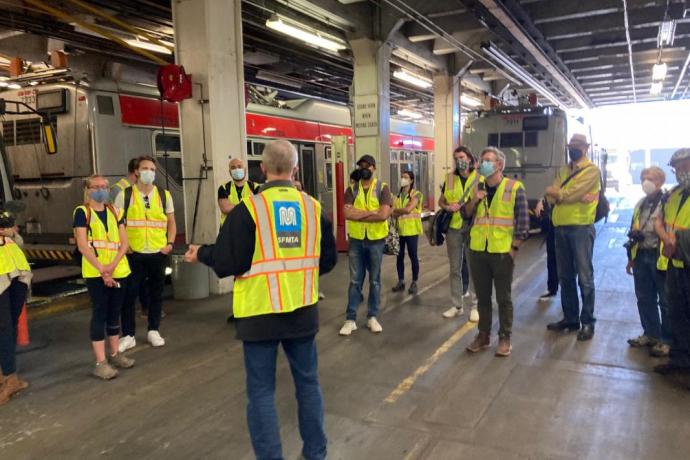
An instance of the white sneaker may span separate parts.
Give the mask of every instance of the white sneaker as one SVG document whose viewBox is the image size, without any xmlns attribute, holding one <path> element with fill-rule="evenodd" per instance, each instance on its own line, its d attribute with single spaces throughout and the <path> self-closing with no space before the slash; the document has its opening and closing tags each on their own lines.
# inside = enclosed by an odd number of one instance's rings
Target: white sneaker
<svg viewBox="0 0 690 460">
<path fill-rule="evenodd" d="M 152 330 L 148 332 L 147 338 L 149 343 L 154 347 L 160 347 L 165 345 L 165 340 L 160 336 L 159 332 L 155 330 Z"/>
<path fill-rule="evenodd" d="M 344 324 L 341 328 L 339 332 L 339 335 L 344 336 L 349 336 L 351 335 L 353 331 L 357 330 L 357 327 L 355 321 L 351 320 L 346 320 Z"/>
<path fill-rule="evenodd" d="M 469 321 L 471 322 L 475 322 L 475 323 L 479 321 L 479 316 L 477 308 L 472 308 L 469 317 Z"/>
<path fill-rule="evenodd" d="M 455 307 L 451 307 L 443 313 L 443 317 L 446 318 L 452 318 L 456 316 L 462 315 L 464 313 L 464 309 L 461 307 L 459 308 Z"/>
<path fill-rule="evenodd" d="M 122 353 L 136 346 L 136 341 L 134 337 L 135 336 L 124 336 L 119 339 L 118 350 L 121 354 Z"/>
<path fill-rule="evenodd" d="M 370 317 L 367 322 L 367 326 L 371 332 L 375 333 L 379 333 L 383 331 L 382 327 L 375 317 Z"/>
<path fill-rule="evenodd" d="M 325 295 L 321 290 L 320 292 L 319 290 L 318 295 L 319 300 L 321 300 L 325 299 Z"/>
</svg>

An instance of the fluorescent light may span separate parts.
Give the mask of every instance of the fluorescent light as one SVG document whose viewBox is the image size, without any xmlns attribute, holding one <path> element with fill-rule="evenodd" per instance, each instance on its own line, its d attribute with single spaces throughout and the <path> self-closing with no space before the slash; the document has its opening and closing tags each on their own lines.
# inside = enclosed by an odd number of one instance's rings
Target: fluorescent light
<svg viewBox="0 0 690 460">
<path fill-rule="evenodd" d="M 423 118 L 423 115 L 417 112 L 411 111 L 407 109 L 401 109 L 403 110 L 398 110 L 397 115 L 405 117 L 415 119 L 419 119 Z"/>
<path fill-rule="evenodd" d="M 8 83 L 4 81 L 0 81 L 0 88 L 3 88 L 8 86 Z"/>
<path fill-rule="evenodd" d="M 663 82 L 654 82 L 651 84 L 650 91 L 650 95 L 651 95 L 655 96 L 660 94 L 663 88 Z"/>
<path fill-rule="evenodd" d="M 29 84 L 31 86 L 35 86 L 39 84 L 39 82 L 37 81 L 30 81 Z"/>
<path fill-rule="evenodd" d="M 0 76 L 0 81 L 5 81 L 9 80 L 9 77 L 4 76 Z"/>
<path fill-rule="evenodd" d="M 393 76 L 398 79 L 412 84 L 419 87 L 424 88 L 430 88 L 433 84 L 431 80 L 423 76 L 408 72 L 408 71 L 402 69 L 400 70 L 394 71 Z"/>
<path fill-rule="evenodd" d="M 16 83 L 11 83 L 7 85 L 8 89 L 21 89 L 21 85 L 20 85 Z"/>
<path fill-rule="evenodd" d="M 652 80 L 655 81 L 663 81 L 666 75 L 667 69 L 667 64 L 665 63 L 658 63 L 653 66 Z"/>
<path fill-rule="evenodd" d="M 163 54 L 167 54 L 169 55 L 173 53 L 169 48 L 152 43 L 135 39 L 127 39 L 126 42 L 131 46 Z"/>
<path fill-rule="evenodd" d="M 274 15 L 266 21 L 266 26 L 271 29 L 300 40 L 306 43 L 335 52 L 341 50 L 346 49 L 346 45 L 342 42 L 327 38 L 317 31 L 312 32 L 300 27 L 285 22 L 279 17 Z"/>
<path fill-rule="evenodd" d="M 658 47 L 661 47 L 665 45 L 673 45 L 676 25 L 676 22 L 673 20 L 665 20 L 660 24 L 657 42 Z"/>
<path fill-rule="evenodd" d="M 461 105 L 466 105 L 470 107 L 478 107 L 483 105 L 483 103 L 478 99 L 466 94 L 462 94 L 461 97 Z"/>
</svg>

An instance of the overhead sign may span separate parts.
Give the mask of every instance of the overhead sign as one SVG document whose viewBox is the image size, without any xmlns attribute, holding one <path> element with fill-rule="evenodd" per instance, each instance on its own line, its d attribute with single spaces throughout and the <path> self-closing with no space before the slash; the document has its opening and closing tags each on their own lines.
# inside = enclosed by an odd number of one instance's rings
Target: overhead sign
<svg viewBox="0 0 690 460">
<path fill-rule="evenodd" d="M 376 136 L 379 132 L 379 120 L 378 99 L 378 95 L 363 95 L 361 96 L 355 96 L 355 115 L 354 119 L 355 123 L 354 127 L 355 132 L 355 136 Z"/>
</svg>

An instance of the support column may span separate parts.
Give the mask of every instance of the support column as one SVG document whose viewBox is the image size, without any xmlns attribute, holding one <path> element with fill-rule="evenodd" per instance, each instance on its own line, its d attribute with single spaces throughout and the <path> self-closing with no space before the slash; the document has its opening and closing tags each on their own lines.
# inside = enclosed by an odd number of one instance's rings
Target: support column
<svg viewBox="0 0 690 460">
<path fill-rule="evenodd" d="M 217 204 L 217 188 L 229 180 L 228 164 L 229 156 L 242 158 L 246 161 L 246 147 L 241 0 L 174 0 L 172 4 L 176 46 L 176 59 L 192 77 L 194 84 L 194 97 L 179 104 L 183 155 L 183 177 L 191 178 L 208 175 L 203 181 L 185 180 L 184 184 L 185 202 L 185 228 L 188 242 L 199 244 L 214 242 L 220 225 L 220 214 Z M 211 292 L 217 294 L 231 291 L 231 280 L 220 281 L 212 274 L 210 284 Z M 210 169 L 202 172 L 205 158 Z"/>
<path fill-rule="evenodd" d="M 390 101 L 389 97 L 390 79 L 390 62 L 391 48 L 387 43 L 365 38 L 360 38 L 350 41 L 353 54 L 354 68 L 354 78 L 351 94 L 353 105 L 353 123 L 355 139 L 355 153 L 356 159 L 365 154 L 373 155 L 377 162 L 377 176 L 388 183 L 390 171 L 390 155 L 389 151 L 390 135 Z"/>
<path fill-rule="evenodd" d="M 433 78 L 434 102 L 434 136 L 435 140 L 434 179 L 433 191 L 437 201 L 440 194 L 440 189 L 447 175 L 453 168 L 452 152 L 460 143 L 460 80 L 445 73 L 437 73 Z"/>
</svg>

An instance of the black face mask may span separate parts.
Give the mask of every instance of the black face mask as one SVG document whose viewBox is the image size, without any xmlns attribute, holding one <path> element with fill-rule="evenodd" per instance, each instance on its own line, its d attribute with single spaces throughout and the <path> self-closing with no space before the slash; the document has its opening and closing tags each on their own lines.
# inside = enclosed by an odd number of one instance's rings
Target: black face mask
<svg viewBox="0 0 690 460">
<path fill-rule="evenodd" d="M 583 152 L 582 151 L 578 149 L 571 148 L 568 150 L 568 154 L 571 161 L 575 162 L 579 161 L 582 157 L 583 156 Z"/>
<path fill-rule="evenodd" d="M 373 175 L 372 171 L 368 169 L 361 169 L 360 172 L 361 179 L 366 181 L 371 179 Z"/>
</svg>

